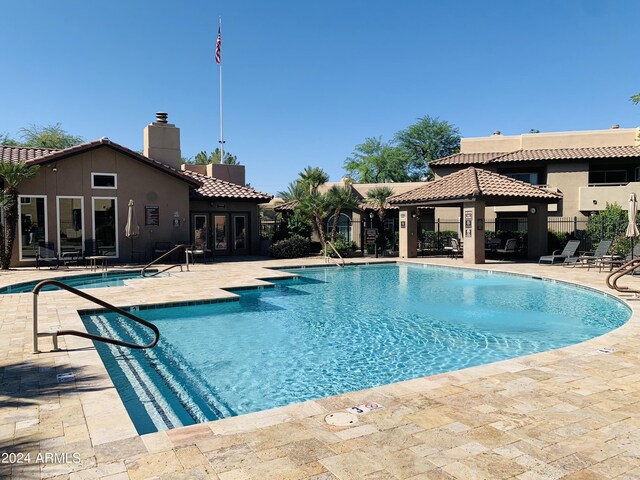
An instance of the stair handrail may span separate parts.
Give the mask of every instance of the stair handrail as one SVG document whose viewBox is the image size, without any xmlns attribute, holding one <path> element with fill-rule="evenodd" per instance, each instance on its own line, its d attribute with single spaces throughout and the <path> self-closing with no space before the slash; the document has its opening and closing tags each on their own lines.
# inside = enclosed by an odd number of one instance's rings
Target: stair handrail
<svg viewBox="0 0 640 480">
<path fill-rule="evenodd" d="M 335 263 L 339 266 L 341 267 L 345 267 L 345 263 L 344 259 L 340 254 L 335 247 L 332 242 L 327 240 L 325 244 L 329 245 L 334 252 L 341 261 L 341 264 L 336 261 Z M 331 258 L 327 253 L 326 248 L 325 251 L 325 262 L 327 262 L 329 258 Z"/>
<path fill-rule="evenodd" d="M 609 288 L 622 292 L 629 293 L 639 294 L 640 290 L 636 290 L 625 286 L 618 286 L 617 281 L 625 275 L 629 273 L 633 272 L 640 267 L 640 258 L 635 258 L 625 263 L 615 270 L 608 275 L 606 279 L 606 283 Z"/>
<path fill-rule="evenodd" d="M 187 268 L 187 271 L 189 271 L 189 263 L 188 250 L 190 247 L 190 245 L 183 244 L 179 244 L 170 250 L 166 252 L 159 257 L 153 260 L 142 268 L 141 273 L 141 277 L 153 277 L 176 267 L 180 267 L 181 273 L 183 270 L 183 264 L 180 263 L 171 265 L 162 270 L 157 271 L 150 275 L 145 275 L 146 270 L 166 257 L 181 249 L 185 249 L 185 264 Z"/>
<path fill-rule="evenodd" d="M 38 337 L 51 336 L 53 337 L 54 350 L 58 350 L 57 337 L 63 335 L 71 335 L 135 349 L 146 349 L 154 347 L 159 340 L 160 336 L 159 329 L 153 324 L 127 311 L 112 305 L 98 298 L 81 291 L 57 280 L 50 279 L 39 282 L 33 289 L 33 353 L 39 353 L 38 346 Z M 154 339 L 146 345 L 141 345 L 101 336 L 95 335 L 80 331 L 72 330 L 60 330 L 49 332 L 38 332 L 38 299 L 41 288 L 49 285 L 53 285 L 92 302 L 149 328 L 154 332 Z"/>
</svg>

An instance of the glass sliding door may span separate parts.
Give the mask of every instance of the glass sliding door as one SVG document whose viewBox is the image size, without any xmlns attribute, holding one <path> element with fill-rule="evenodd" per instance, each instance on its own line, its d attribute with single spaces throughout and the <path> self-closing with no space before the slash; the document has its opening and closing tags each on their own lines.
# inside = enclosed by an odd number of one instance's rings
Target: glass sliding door
<svg viewBox="0 0 640 480">
<path fill-rule="evenodd" d="M 84 234 L 83 223 L 83 197 L 58 197 L 58 244 L 60 253 L 76 251 L 82 251 L 83 247 Z"/>
<path fill-rule="evenodd" d="M 117 212 L 117 198 L 103 198 L 93 197 L 93 232 L 94 238 L 97 242 L 99 254 L 111 257 L 118 257 L 118 244 L 117 227 L 118 223 Z"/>
<path fill-rule="evenodd" d="M 18 204 L 19 216 L 18 228 L 19 250 L 20 260 L 24 260 L 35 259 L 37 251 L 38 243 L 48 241 L 47 232 L 46 196 L 19 196 Z"/>
</svg>

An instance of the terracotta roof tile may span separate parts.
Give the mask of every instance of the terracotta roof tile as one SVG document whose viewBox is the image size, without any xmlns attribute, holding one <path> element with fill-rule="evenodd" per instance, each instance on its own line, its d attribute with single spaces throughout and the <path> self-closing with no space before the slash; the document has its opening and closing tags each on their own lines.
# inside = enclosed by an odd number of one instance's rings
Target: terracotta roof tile
<svg viewBox="0 0 640 480">
<path fill-rule="evenodd" d="M 432 161 L 429 165 L 459 165 L 482 164 L 489 163 L 492 159 L 505 154 L 509 152 L 491 152 L 489 153 L 459 153 L 438 159 Z"/>
<path fill-rule="evenodd" d="M 201 187 L 192 192 L 192 197 L 197 198 L 221 198 L 245 200 L 259 200 L 259 203 L 271 200 L 272 196 L 255 190 L 249 187 L 242 186 L 215 178 L 190 171 L 181 171 L 183 175 L 191 178 L 201 183 Z"/>
<path fill-rule="evenodd" d="M 518 150 L 511 152 L 476 153 L 460 153 L 432 161 L 430 165 L 436 166 L 455 165 L 478 165 L 507 162 L 551 160 L 564 160 L 598 158 L 611 158 L 640 157 L 640 147 L 634 146 L 606 146 L 602 147 L 567 148 L 549 149 Z"/>
<path fill-rule="evenodd" d="M 490 163 L 510 162 L 517 161 L 548 160 L 575 159 L 604 158 L 640 157 L 640 148 L 635 146 L 608 146 L 606 147 L 570 148 L 527 150 L 521 150 L 504 154 L 491 160 Z"/>
<path fill-rule="evenodd" d="M 557 194 L 549 192 L 539 187 L 492 172 L 474 167 L 469 167 L 463 170 L 458 171 L 434 181 L 427 183 L 423 186 L 409 192 L 394 196 L 389 199 L 391 204 L 410 204 L 428 201 L 465 199 L 470 198 L 505 197 L 555 200 L 562 197 Z"/>
<path fill-rule="evenodd" d="M 32 161 L 32 160 L 58 152 L 58 149 L 49 149 L 28 147 L 10 146 L 6 146 L 0 145 L 0 163 L 15 163 Z"/>
<path fill-rule="evenodd" d="M 195 179 L 182 175 L 183 172 L 156 160 L 152 159 L 103 137 L 102 139 L 97 140 L 81 144 L 65 149 L 56 150 L 52 149 L 42 149 L 27 147 L 20 147 L 0 146 L 0 161 L 5 162 L 16 163 L 20 161 L 24 161 L 30 165 L 36 165 L 50 163 L 69 156 L 89 151 L 102 146 L 106 146 L 143 162 L 153 167 L 189 183 L 195 187 L 199 187 L 200 183 Z"/>
</svg>

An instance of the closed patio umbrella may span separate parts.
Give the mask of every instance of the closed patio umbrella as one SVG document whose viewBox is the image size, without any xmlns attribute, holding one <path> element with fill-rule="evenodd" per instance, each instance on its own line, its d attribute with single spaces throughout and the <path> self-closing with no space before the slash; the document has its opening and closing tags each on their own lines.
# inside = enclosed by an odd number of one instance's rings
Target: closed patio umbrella
<svg viewBox="0 0 640 480">
<path fill-rule="evenodd" d="M 626 236 L 631 239 L 631 256 L 633 259 L 633 250 L 634 246 L 633 244 L 634 238 L 640 236 L 640 232 L 638 229 L 636 222 L 636 218 L 638 210 L 638 203 L 637 198 L 635 193 L 631 193 L 629 199 L 628 216 L 628 220 L 629 220 L 626 232 Z"/>
<path fill-rule="evenodd" d="M 131 199 L 128 204 L 128 212 L 127 221 L 125 227 L 124 233 L 126 237 L 130 238 L 131 242 L 131 262 L 133 262 L 133 242 L 134 238 L 138 237 L 140 229 L 139 225 L 137 222 L 136 214 L 134 206 L 134 201 Z"/>
</svg>

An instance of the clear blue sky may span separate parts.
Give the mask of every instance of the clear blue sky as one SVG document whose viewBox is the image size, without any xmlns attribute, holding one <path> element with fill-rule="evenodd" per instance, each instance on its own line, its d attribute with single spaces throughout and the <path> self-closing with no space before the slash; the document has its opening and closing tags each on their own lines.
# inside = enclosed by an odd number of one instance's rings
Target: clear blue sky
<svg viewBox="0 0 640 480">
<path fill-rule="evenodd" d="M 419 0 L 393 2 L 373 0 L 277 1 L 136 0 L 100 2 L 81 0 L 2 0 L 0 131 L 16 136 L 20 127 L 32 124 L 46 125 L 58 122 L 69 132 L 91 140 L 105 136 L 132 149 L 142 149 L 142 127 L 154 120 L 156 111 L 168 111 L 170 121 L 181 128 L 183 156 L 218 147 L 219 133 L 218 67 L 213 59 L 218 16 L 223 18 L 224 117 L 226 148 L 247 167 L 247 180 L 257 189 L 272 193 L 283 189 L 307 165 L 323 167 L 335 181 L 345 174 L 342 165 L 355 146 L 369 136 L 382 136 L 385 141 L 423 115 L 436 116 L 457 126 L 464 137 L 483 136 L 500 129 L 505 134 L 520 134 L 535 128 L 544 132 L 606 128 L 615 123 L 631 128 L 640 125 L 640 107 L 630 103 L 629 96 L 640 91 L 640 34 L 636 1 L 453 1 Z"/>
</svg>

